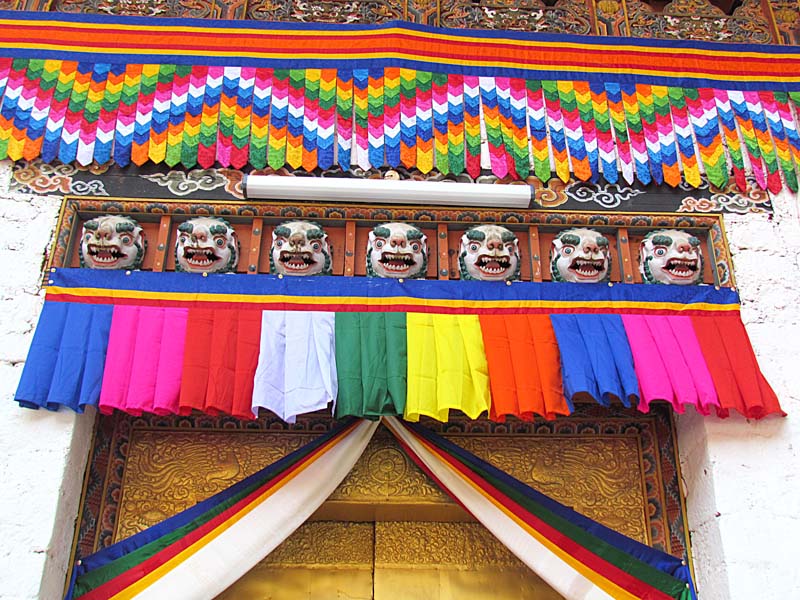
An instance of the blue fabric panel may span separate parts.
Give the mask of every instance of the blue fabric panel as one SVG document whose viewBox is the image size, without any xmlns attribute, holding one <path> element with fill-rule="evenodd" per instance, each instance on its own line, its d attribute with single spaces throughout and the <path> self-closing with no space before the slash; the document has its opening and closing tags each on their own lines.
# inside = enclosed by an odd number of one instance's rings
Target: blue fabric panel
<svg viewBox="0 0 800 600">
<path fill-rule="evenodd" d="M 45 302 L 29 351 L 15 396 L 15 400 L 23 407 L 35 409 L 43 407 L 52 410 L 57 410 L 58 406 L 49 406 L 47 402 L 63 332 L 71 303 L 55 303 Z"/>
<path fill-rule="evenodd" d="M 78 404 L 75 410 L 81 413 L 86 406 L 96 406 L 99 400 L 102 383 L 113 311 L 113 307 L 109 305 L 94 305 L 92 313 L 92 320 L 86 344 L 86 354 Z"/>
<path fill-rule="evenodd" d="M 637 403 L 639 392 L 630 347 L 619 315 L 592 314 L 588 315 L 550 315 L 559 347 L 565 395 L 571 408 L 577 394 L 588 394 L 599 403 L 607 407 L 615 397 L 629 407 L 631 400 Z"/>
<path fill-rule="evenodd" d="M 63 406 L 82 413 L 85 406 L 98 404 L 113 307 L 109 305 L 97 305 L 74 303 L 46 302 L 41 315 L 15 397 L 22 407 L 57 410 Z"/>
</svg>

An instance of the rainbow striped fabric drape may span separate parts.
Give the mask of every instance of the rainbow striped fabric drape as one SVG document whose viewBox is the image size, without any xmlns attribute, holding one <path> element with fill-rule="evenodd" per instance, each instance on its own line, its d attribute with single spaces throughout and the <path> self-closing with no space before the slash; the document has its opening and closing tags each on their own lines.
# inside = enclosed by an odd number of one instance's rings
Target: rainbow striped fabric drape
<svg viewBox="0 0 800 600">
<path fill-rule="evenodd" d="M 796 115 L 800 100 L 800 52 L 797 48 L 441 29 L 396 22 L 373 26 L 274 23 L 134 18 L 0 11 L 0 159 L 129 164 L 162 163 L 168 166 L 305 169 L 403 167 L 477 176 L 483 167 L 501 178 L 580 179 L 699 186 L 702 175 L 719 188 L 732 179 L 744 190 L 748 176 L 762 188 L 777 192 L 785 184 L 796 192 L 800 145 Z"/>
<path fill-rule="evenodd" d="M 413 460 L 444 490 L 555 590 L 567 599 L 630 600 L 645 598 L 691 600 L 696 598 L 689 569 L 680 559 L 651 548 L 616 532 L 551 499 L 442 437 L 418 425 L 402 423 L 392 416 L 383 421 Z"/>
<path fill-rule="evenodd" d="M 82 560 L 76 565 L 66 599 L 99 600 L 148 599 L 159 600 L 178 597 L 187 600 L 207 600 L 220 594 L 272 551 L 318 508 L 350 471 L 371 438 L 378 424 L 362 420 L 350 420 L 285 457 L 206 500 L 164 521 Z"/>
<path fill-rule="evenodd" d="M 472 419 L 486 412 L 497 421 L 510 414 L 524 419 L 571 414 L 575 401 L 616 402 L 647 412 L 652 401 L 669 401 L 678 413 L 690 406 L 703 414 L 728 415 L 732 409 L 752 419 L 782 413 L 777 398 L 761 373 L 739 316 L 738 294 L 727 288 L 625 284 L 505 283 L 335 277 L 283 278 L 267 275 L 212 275 L 59 269 L 52 273 L 45 303 L 16 395 L 21 407 L 55 409 L 66 407 L 79 411 L 94 404 L 103 412 L 186 414 L 197 411 L 252 419 L 264 407 L 290 422 L 295 415 L 322 409 L 334 401 L 336 417 L 398 415 L 415 422 L 422 414 L 447 422 L 450 410 L 460 410 Z"/>
<path fill-rule="evenodd" d="M 203 600 L 213 598 L 246 573 L 293 532 L 322 503 L 355 464 L 377 427 L 378 421 L 351 420 L 233 486 L 164 521 L 79 561 L 74 570 L 66 600 L 149 599 L 172 598 L 178 589 L 182 599 Z M 615 532 L 558 503 L 430 431 L 388 417 L 384 422 L 408 454 L 435 482 L 553 588 L 569 600 L 600 599 L 665 599 L 692 600 L 695 596 L 689 570 L 680 559 L 651 548 Z"/>
</svg>

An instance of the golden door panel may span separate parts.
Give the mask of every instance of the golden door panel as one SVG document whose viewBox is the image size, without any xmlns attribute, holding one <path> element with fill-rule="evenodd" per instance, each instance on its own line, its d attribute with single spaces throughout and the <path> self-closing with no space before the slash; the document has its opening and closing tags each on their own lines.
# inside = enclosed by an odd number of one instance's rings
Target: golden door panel
<svg viewBox="0 0 800 600">
<path fill-rule="evenodd" d="M 460 522 L 410 522 L 404 521 L 368 522 L 314 521 L 302 526 L 270 555 L 221 595 L 216 600 L 256 599 L 261 600 L 337 600 L 341 599 L 362 600 L 373 598 L 377 600 L 483 600 L 490 589 L 493 600 L 554 600 L 562 598 L 503 546 L 481 524 Z"/>
</svg>

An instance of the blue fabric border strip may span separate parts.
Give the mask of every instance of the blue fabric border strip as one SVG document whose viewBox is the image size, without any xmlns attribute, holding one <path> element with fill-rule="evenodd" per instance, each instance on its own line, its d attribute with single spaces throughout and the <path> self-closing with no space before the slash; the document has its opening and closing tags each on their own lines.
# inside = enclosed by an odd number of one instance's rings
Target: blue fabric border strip
<svg viewBox="0 0 800 600">
<path fill-rule="evenodd" d="M 462 301 L 537 301 L 586 302 L 633 302 L 690 304 L 703 303 L 722 305 L 739 305 L 739 296 L 733 289 L 708 286 L 679 286 L 632 284 L 592 284 L 515 282 L 509 285 L 503 282 L 408 280 L 401 282 L 392 279 L 357 277 L 279 277 L 271 275 L 250 275 L 214 274 L 204 277 L 200 274 L 168 273 L 110 271 L 77 269 L 58 269 L 50 275 L 51 285 L 66 288 L 93 288 L 109 290 L 109 297 L 117 290 L 163 293 L 261 295 L 276 295 L 312 298 L 321 297 L 340 297 L 357 299 L 396 298 L 402 304 L 402 298 Z"/>
</svg>

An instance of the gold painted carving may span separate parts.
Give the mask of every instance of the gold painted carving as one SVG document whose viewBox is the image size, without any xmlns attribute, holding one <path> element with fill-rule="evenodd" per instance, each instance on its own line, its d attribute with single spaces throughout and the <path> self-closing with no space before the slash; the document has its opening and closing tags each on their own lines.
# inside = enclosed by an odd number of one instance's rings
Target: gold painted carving
<svg viewBox="0 0 800 600">
<path fill-rule="evenodd" d="M 315 436 L 307 434 L 251 431 L 174 431 L 134 429 L 129 445 L 115 535 L 116 540 L 130 536 L 220 491 L 298 448 Z M 596 435 L 587 436 L 481 435 L 448 435 L 454 442 L 555 499 L 618 531 L 645 543 L 649 542 L 643 469 L 638 439 L 634 436 Z M 455 512 L 456 506 L 405 454 L 386 430 L 380 429 L 353 470 L 333 493 L 328 504 L 340 506 L 339 516 L 358 505 L 434 506 Z M 410 516 L 407 508 L 400 519 L 392 512 L 357 517 L 363 520 L 389 520 L 423 519 L 418 515 Z"/>
<path fill-rule="evenodd" d="M 638 439 L 632 436 L 563 437 L 559 436 L 536 437 L 512 436 L 450 436 L 452 441 L 541 492 L 583 514 L 643 543 L 649 543 L 646 500 L 643 482 L 644 475 Z"/>
<path fill-rule="evenodd" d="M 373 562 L 374 528 L 373 523 L 363 523 L 328 521 L 314 521 L 306 523 L 299 528 L 259 564 L 255 569 L 278 566 L 308 566 L 331 565 L 352 567 L 357 566 L 367 566 L 371 568 Z"/>
<path fill-rule="evenodd" d="M 425 565 L 430 566 L 454 566 L 471 570 L 487 567 L 514 568 L 524 568 L 524 564 L 520 561 L 484 527 L 478 523 L 418 522 L 386 522 L 375 524 L 375 568 L 392 566 L 396 567 Z"/>
<path fill-rule="evenodd" d="M 448 498 L 407 456 L 388 430 L 382 428 L 377 431 L 351 472 L 329 498 L 334 501 L 369 502 L 405 502 L 412 500 L 417 503 L 445 503 L 450 502 Z"/>
<path fill-rule="evenodd" d="M 231 486 L 238 481 L 295 450 L 311 440 L 315 436 L 277 434 L 258 432 L 240 434 L 223 432 L 144 430 L 134 429 L 131 436 L 125 468 L 115 535 L 116 541 L 128 537 Z"/>
</svg>

